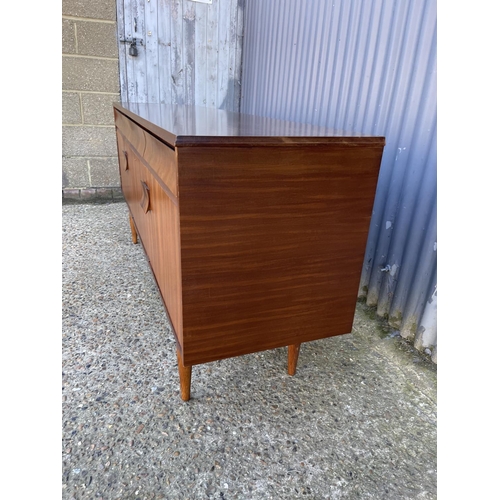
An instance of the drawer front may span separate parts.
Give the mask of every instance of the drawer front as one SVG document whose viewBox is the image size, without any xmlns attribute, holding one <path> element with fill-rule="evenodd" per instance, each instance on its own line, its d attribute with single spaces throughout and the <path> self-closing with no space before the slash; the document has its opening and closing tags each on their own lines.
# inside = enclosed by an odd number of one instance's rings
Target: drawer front
<svg viewBox="0 0 500 500">
<path fill-rule="evenodd" d="M 143 157 L 146 162 L 163 182 L 170 193 L 178 198 L 178 187 L 177 164 L 175 151 L 148 133 L 144 131 L 144 137 L 145 143 Z"/>
<path fill-rule="evenodd" d="M 144 132 L 142 128 L 138 126 L 122 114 L 115 110 L 115 124 L 116 126 L 127 140 L 134 146 L 137 151 L 141 154 L 144 149 Z"/>
<path fill-rule="evenodd" d="M 115 124 L 124 136 L 132 145 L 147 164 L 163 183 L 165 188 L 174 196 L 178 197 L 178 185 L 176 159 L 176 155 L 175 151 L 165 144 L 157 139 L 125 116 L 115 110 Z"/>
</svg>

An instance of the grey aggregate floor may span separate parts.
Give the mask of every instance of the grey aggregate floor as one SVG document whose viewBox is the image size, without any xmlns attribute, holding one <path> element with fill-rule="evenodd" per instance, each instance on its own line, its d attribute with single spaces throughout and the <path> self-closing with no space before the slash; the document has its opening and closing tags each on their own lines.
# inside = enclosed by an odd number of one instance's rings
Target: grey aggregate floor
<svg viewBox="0 0 500 500">
<path fill-rule="evenodd" d="M 174 339 L 141 245 L 132 245 L 125 203 L 94 205 L 62 205 L 63 236 L 62 395 L 62 499 L 357 499 L 437 499 L 436 421 L 437 417 L 437 367 L 380 322 L 369 308 L 359 302 L 352 333 L 302 345 L 296 377 L 286 374 L 286 349 L 279 349 L 193 367 L 192 398 L 187 404 L 180 399 Z"/>
</svg>

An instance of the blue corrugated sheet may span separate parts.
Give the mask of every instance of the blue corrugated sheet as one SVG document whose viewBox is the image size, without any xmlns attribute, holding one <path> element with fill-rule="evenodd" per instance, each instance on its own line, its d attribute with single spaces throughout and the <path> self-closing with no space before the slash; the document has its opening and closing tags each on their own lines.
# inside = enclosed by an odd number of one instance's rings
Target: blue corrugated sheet
<svg viewBox="0 0 500 500">
<path fill-rule="evenodd" d="M 362 133 L 386 136 L 386 141 L 360 285 L 359 294 L 408 339 L 412 339 L 419 349 L 430 348 L 437 363 L 436 300 L 437 296 L 436 159 L 436 0 L 409 1 L 393 0 L 273 0 L 246 0 L 241 111 Z"/>
</svg>

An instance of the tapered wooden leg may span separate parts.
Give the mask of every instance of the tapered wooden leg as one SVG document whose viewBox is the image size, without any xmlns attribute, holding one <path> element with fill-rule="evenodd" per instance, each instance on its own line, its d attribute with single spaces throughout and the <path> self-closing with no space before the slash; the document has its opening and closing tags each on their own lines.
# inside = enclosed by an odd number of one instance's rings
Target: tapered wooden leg
<svg viewBox="0 0 500 500">
<path fill-rule="evenodd" d="M 295 375 L 298 358 L 300 349 L 300 343 L 296 344 L 290 345 L 288 347 L 288 374 L 292 376 Z"/>
<path fill-rule="evenodd" d="M 190 398 L 190 390 L 191 380 L 192 366 L 184 366 L 179 352 L 177 349 L 178 368 L 180 381 L 180 385 L 181 399 L 184 401 L 188 401 Z"/>
<path fill-rule="evenodd" d="M 132 240 L 133 244 L 137 244 L 137 234 L 134 222 L 131 215 L 129 213 L 129 219 L 131 230 L 132 236 Z"/>
</svg>

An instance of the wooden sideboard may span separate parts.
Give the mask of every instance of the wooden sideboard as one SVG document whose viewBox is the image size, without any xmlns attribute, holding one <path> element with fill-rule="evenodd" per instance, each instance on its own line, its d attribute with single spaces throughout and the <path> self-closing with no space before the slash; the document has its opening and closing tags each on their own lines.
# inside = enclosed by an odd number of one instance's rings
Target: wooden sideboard
<svg viewBox="0 0 500 500">
<path fill-rule="evenodd" d="M 288 345 L 288 373 L 294 375 L 301 343 L 351 332 L 367 236 L 385 138 L 358 135 L 307 125 L 201 107 L 157 104 L 115 103 L 114 110 L 122 191 L 129 208 L 133 243 L 140 239 L 175 333 L 182 400 L 190 399 L 191 369 L 194 365 Z"/>
</svg>

